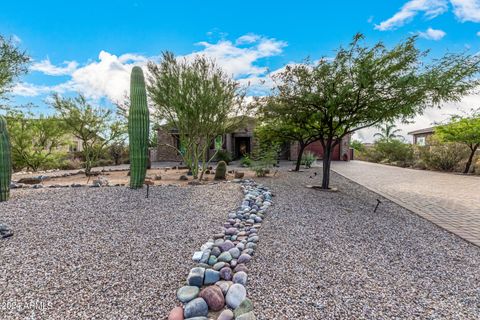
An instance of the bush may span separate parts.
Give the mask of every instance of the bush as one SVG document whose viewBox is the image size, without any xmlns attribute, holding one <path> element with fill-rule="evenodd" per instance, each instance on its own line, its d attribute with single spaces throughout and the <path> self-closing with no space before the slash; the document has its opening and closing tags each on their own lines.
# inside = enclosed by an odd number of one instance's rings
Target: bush
<svg viewBox="0 0 480 320">
<path fill-rule="evenodd" d="M 215 160 L 218 161 L 223 161 L 228 165 L 232 160 L 232 156 L 229 151 L 228 151 L 224 149 L 220 149 L 222 150 L 218 150 L 215 156 Z"/>
<path fill-rule="evenodd" d="M 99 160 L 95 162 L 95 166 L 101 167 L 110 166 L 114 165 L 115 164 L 113 160 L 105 159 L 99 159 Z"/>
<path fill-rule="evenodd" d="M 301 163 L 303 165 L 307 168 L 311 168 L 312 164 L 317 160 L 317 157 L 313 152 L 307 151 L 303 153 Z"/>
<path fill-rule="evenodd" d="M 249 156 L 245 154 L 240 161 L 240 164 L 244 167 L 250 167 L 252 164 L 252 160 Z"/>
<path fill-rule="evenodd" d="M 269 173 L 271 168 L 275 166 L 277 162 L 278 154 L 279 147 L 275 145 L 267 149 L 261 149 L 256 157 L 255 161 L 252 162 L 252 169 L 255 173 L 257 177 L 264 177 Z"/>
<path fill-rule="evenodd" d="M 77 158 L 72 158 L 74 159 L 69 159 L 64 161 L 60 166 L 60 169 L 65 170 L 73 170 L 80 169 L 84 167 L 84 162 Z"/>
<path fill-rule="evenodd" d="M 444 171 L 450 171 L 461 170 L 460 165 L 462 161 L 468 157 L 468 148 L 458 143 L 443 143 L 433 137 L 429 142 L 428 146 L 418 148 L 418 158 L 423 161 L 429 169 Z"/>
<path fill-rule="evenodd" d="M 386 140 L 383 139 L 376 141 L 373 147 L 365 151 L 365 156 L 367 160 L 372 162 L 390 164 L 398 166 L 405 167 L 413 165 L 414 155 L 413 146 L 409 144 L 403 142 L 399 140 L 394 139 Z"/>
</svg>

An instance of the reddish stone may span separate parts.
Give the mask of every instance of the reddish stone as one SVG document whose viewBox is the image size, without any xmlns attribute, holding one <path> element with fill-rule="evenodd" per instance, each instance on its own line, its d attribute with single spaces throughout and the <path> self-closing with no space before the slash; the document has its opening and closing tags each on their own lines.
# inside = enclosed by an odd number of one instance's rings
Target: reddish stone
<svg viewBox="0 0 480 320">
<path fill-rule="evenodd" d="M 168 319 L 169 320 L 184 320 L 184 315 L 183 308 L 181 307 L 175 307 L 170 313 Z"/>
<path fill-rule="evenodd" d="M 211 310 L 216 311 L 223 309 L 225 302 L 224 296 L 221 289 L 218 286 L 214 285 L 213 286 L 209 286 L 205 288 L 200 292 L 199 296 L 203 298 L 204 299 Z"/>
<path fill-rule="evenodd" d="M 236 273 L 242 271 L 247 272 L 248 274 L 248 269 L 245 264 L 239 264 L 235 267 L 234 272 Z"/>
</svg>

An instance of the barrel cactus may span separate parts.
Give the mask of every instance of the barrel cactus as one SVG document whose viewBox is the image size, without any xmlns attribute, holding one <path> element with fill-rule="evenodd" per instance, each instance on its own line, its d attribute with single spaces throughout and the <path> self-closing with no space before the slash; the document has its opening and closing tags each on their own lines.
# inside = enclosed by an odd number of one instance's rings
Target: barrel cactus
<svg viewBox="0 0 480 320">
<path fill-rule="evenodd" d="M 216 168 L 215 175 L 215 180 L 224 180 L 226 177 L 227 165 L 225 161 L 219 161 Z"/>
<path fill-rule="evenodd" d="M 144 183 L 146 174 L 148 158 L 149 124 L 149 112 L 147 104 L 147 99 L 144 76 L 141 68 L 136 66 L 132 70 L 130 88 L 130 106 L 128 120 L 129 146 L 130 156 L 130 187 L 133 189 L 141 188 Z"/>
<path fill-rule="evenodd" d="M 0 202 L 8 200 L 10 192 L 11 176 L 12 170 L 11 157 L 11 153 L 9 137 L 7 129 L 7 125 L 6 121 L 4 117 L 0 116 Z"/>
</svg>

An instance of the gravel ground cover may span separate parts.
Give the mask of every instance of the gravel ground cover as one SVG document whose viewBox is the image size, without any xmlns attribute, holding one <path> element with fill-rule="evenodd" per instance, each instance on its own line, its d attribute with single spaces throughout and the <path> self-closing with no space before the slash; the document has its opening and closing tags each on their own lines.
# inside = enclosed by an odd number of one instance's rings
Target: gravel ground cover
<svg viewBox="0 0 480 320">
<path fill-rule="evenodd" d="M 14 190 L 12 200 L 0 205 L 0 218 L 15 231 L 15 235 L 7 240 L 0 240 L 0 319 L 164 319 L 176 301 L 176 289 L 182 285 L 193 263 L 191 259 L 194 248 L 198 248 L 222 225 L 229 210 L 235 209 L 243 198 L 238 184 L 226 184 L 186 187 L 161 186 L 151 188 L 149 200 L 145 198 L 145 190 L 133 191 L 123 187 L 103 188 L 79 188 L 39 190 Z"/>
<path fill-rule="evenodd" d="M 383 198 L 377 213 L 373 212 L 378 195 L 336 174 L 332 176 L 332 186 L 339 187 L 339 192 L 325 192 L 305 188 L 305 184 L 319 184 L 321 177 L 310 179 L 315 168 L 302 173 L 281 172 L 280 178 L 259 180 L 269 187 L 275 196 L 274 203 L 260 231 L 261 240 L 250 267 L 249 282 L 249 295 L 254 302 L 257 319 L 480 319 L 480 248 L 467 242 L 387 200 Z"/>
</svg>

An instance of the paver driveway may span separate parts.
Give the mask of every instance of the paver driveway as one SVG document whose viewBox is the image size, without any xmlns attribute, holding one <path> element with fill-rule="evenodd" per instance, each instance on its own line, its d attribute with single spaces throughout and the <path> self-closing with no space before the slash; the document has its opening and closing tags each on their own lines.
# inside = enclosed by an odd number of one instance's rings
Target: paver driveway
<svg viewBox="0 0 480 320">
<path fill-rule="evenodd" d="M 359 161 L 349 162 L 332 162 L 332 170 L 388 198 L 440 226 L 479 246 L 480 246 L 480 176 L 468 176 L 446 173 L 408 169 Z"/>
</svg>

